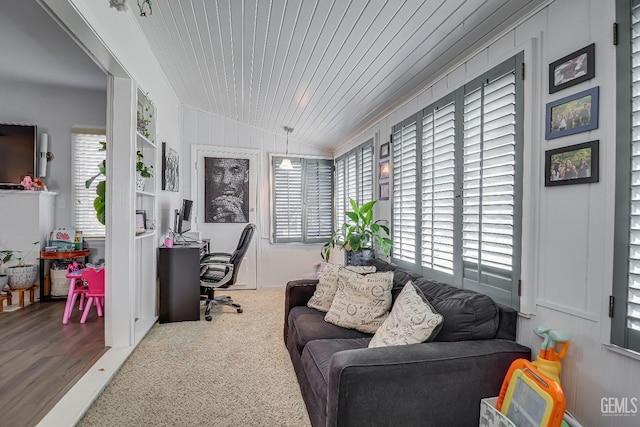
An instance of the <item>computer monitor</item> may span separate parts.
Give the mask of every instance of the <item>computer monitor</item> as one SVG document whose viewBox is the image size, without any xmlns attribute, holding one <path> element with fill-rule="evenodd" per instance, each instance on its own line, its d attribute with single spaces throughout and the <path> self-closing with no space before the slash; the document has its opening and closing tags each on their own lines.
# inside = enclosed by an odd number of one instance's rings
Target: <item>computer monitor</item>
<svg viewBox="0 0 640 427">
<path fill-rule="evenodd" d="M 183 203 L 180 210 L 175 210 L 175 214 L 174 227 L 176 238 L 181 237 L 184 241 L 184 237 L 182 235 L 191 229 L 191 215 L 193 203 L 191 200 L 183 199 Z"/>
</svg>

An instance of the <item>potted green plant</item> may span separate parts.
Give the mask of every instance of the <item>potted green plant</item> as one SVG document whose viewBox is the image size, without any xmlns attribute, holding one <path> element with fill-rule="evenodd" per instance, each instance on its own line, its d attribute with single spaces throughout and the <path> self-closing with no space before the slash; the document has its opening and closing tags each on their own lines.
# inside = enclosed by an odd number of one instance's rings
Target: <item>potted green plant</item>
<svg viewBox="0 0 640 427">
<path fill-rule="evenodd" d="M 144 156 L 139 149 L 136 154 L 136 191 L 144 191 L 145 184 L 144 179 L 147 178 L 151 178 L 153 175 L 153 165 L 149 166 L 146 166 L 143 161 Z"/>
<path fill-rule="evenodd" d="M 5 250 L 0 250 L 0 258 L 2 259 L 2 263 L 5 264 L 15 257 L 17 261 L 17 265 L 8 267 L 5 268 L 8 276 L 8 285 L 11 290 L 28 288 L 34 285 L 36 281 L 38 272 L 38 266 L 36 265 L 25 264 L 25 260 L 40 242 L 37 241 L 33 243 L 31 248 L 24 255 L 22 251 L 13 250 L 9 249 Z"/>
<path fill-rule="evenodd" d="M 106 180 L 102 179 L 96 186 L 96 197 L 94 200 L 94 207 L 98 221 L 105 226 L 106 188 Z M 85 181 L 85 188 L 89 189 L 94 180 L 102 176 L 106 178 L 106 160 L 103 160 L 99 165 L 99 172 L 89 179 Z M 98 151 L 106 151 L 106 141 L 100 141 L 101 148 Z"/>
<path fill-rule="evenodd" d="M 365 265 L 367 261 L 375 256 L 374 247 L 376 243 L 386 255 L 390 255 L 391 248 L 394 246 L 393 242 L 389 237 L 389 228 L 381 223 L 381 220 L 373 221 L 373 207 L 377 201 L 370 201 L 359 207 L 354 200 L 350 198 L 350 203 L 353 211 L 344 212 L 348 218 L 348 222 L 344 223 L 339 229 L 334 231 L 330 240 L 324 244 L 321 253 L 323 260 L 329 261 L 331 250 L 337 246 L 342 247 L 345 251 L 345 265 Z"/>
</svg>

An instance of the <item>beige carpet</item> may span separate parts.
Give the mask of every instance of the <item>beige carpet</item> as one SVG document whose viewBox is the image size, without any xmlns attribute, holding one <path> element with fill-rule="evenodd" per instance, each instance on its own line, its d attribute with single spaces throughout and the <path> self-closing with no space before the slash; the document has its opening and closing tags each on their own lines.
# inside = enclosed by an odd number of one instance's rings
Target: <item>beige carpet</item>
<svg viewBox="0 0 640 427">
<path fill-rule="evenodd" d="M 244 313 L 238 314 L 229 307 L 217 307 L 212 310 L 213 321 L 181 322 L 155 325 L 126 362 L 78 425 L 85 426 L 309 426 L 310 424 L 288 354 L 283 343 L 283 322 L 284 290 L 279 290 L 227 292 L 244 308 Z"/>
</svg>

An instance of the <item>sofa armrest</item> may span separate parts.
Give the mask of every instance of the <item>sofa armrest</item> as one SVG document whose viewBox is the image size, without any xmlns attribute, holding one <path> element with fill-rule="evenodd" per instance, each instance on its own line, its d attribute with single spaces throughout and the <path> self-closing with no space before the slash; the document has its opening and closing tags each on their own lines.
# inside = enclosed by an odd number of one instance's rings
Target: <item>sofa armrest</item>
<svg viewBox="0 0 640 427">
<path fill-rule="evenodd" d="M 375 425 L 466 426 L 478 425 L 481 398 L 498 396 L 503 379 L 513 360 L 523 358 L 530 360 L 532 350 L 509 340 L 489 340 L 450 342 L 435 342 L 412 345 L 341 351 L 333 355 L 330 362 L 327 399 L 327 426 Z"/>
<path fill-rule="evenodd" d="M 319 279 L 305 279 L 299 280 L 289 281 L 286 286 L 285 291 L 284 323 L 284 339 L 286 344 L 288 326 L 288 318 L 289 312 L 294 306 L 305 306 L 315 291 Z"/>
</svg>

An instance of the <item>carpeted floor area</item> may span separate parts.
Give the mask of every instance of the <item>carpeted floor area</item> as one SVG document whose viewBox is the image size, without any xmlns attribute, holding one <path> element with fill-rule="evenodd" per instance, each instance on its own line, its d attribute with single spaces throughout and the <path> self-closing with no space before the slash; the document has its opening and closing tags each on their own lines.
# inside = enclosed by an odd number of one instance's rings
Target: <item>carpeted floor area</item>
<svg viewBox="0 0 640 427">
<path fill-rule="evenodd" d="M 85 426 L 311 426 L 282 336 L 283 324 L 284 290 L 261 290 L 227 292 L 245 309 L 241 315 L 229 307 L 217 307 L 212 310 L 213 321 L 185 322 L 156 324 L 136 349 L 78 425 Z"/>
</svg>

